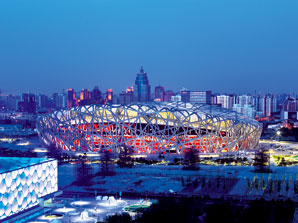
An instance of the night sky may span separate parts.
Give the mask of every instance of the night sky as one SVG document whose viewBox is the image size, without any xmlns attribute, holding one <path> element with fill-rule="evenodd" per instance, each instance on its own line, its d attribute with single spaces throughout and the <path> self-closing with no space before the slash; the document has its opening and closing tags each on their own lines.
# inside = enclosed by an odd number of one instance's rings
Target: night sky
<svg viewBox="0 0 298 223">
<path fill-rule="evenodd" d="M 21 0 L 0 0 L 0 89 L 5 93 L 39 92 L 44 93 L 60 92 L 64 89 L 71 88 L 78 90 L 85 88 L 93 89 L 96 84 L 102 91 L 112 87 L 117 93 L 133 85 L 137 72 L 142 64 L 147 72 L 151 86 L 162 85 L 167 89 L 177 90 L 182 87 L 192 90 L 208 90 L 225 93 L 251 93 L 255 91 L 270 92 L 297 92 L 298 80 L 298 0 L 292 0 L 179 0 Z"/>
</svg>

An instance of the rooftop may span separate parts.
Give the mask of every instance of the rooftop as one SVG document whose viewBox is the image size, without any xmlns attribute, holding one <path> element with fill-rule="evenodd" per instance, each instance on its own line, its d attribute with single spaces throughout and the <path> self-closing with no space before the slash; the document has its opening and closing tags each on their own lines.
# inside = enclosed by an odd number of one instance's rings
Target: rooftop
<svg viewBox="0 0 298 223">
<path fill-rule="evenodd" d="M 2 173 L 14 170 L 41 163 L 49 161 L 49 159 L 43 158 L 37 158 L 19 157 L 0 157 L 0 173 Z"/>
</svg>

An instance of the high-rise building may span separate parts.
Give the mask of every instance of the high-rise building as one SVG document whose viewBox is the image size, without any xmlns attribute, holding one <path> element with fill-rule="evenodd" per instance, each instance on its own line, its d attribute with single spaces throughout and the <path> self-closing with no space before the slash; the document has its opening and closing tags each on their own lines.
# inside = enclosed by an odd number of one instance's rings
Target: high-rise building
<svg viewBox="0 0 298 223">
<path fill-rule="evenodd" d="M 250 95 L 238 95 L 236 99 L 236 103 L 239 104 L 243 107 L 243 106 L 249 104 L 247 105 L 252 105 L 253 103 L 253 97 Z"/>
<path fill-rule="evenodd" d="M 256 113 L 255 109 L 252 105 L 248 104 L 240 105 L 242 104 L 234 104 L 233 106 L 233 110 L 246 116 L 251 118 L 255 118 Z"/>
<path fill-rule="evenodd" d="M 216 104 L 221 105 L 222 108 L 231 109 L 232 109 L 235 101 L 235 96 L 233 95 L 217 95 L 216 98 Z"/>
<path fill-rule="evenodd" d="M 258 99 L 258 111 L 261 112 L 262 112 L 263 116 L 265 115 L 266 107 L 266 101 L 264 96 L 259 96 Z"/>
<path fill-rule="evenodd" d="M 172 96 L 176 95 L 175 94 L 173 91 L 169 90 L 167 90 L 166 92 L 165 90 L 164 97 L 164 101 L 169 102 L 171 102 Z"/>
<path fill-rule="evenodd" d="M 52 94 L 53 102 L 53 107 L 56 108 L 62 108 L 60 107 L 59 106 L 59 98 L 58 93 L 54 93 Z"/>
<path fill-rule="evenodd" d="M 146 102 L 150 101 L 150 87 L 147 75 L 144 71 L 143 67 L 141 67 L 140 71 L 137 75 L 135 82 L 134 89 L 134 101 L 139 102 Z"/>
<path fill-rule="evenodd" d="M 158 99 L 158 101 L 164 101 L 164 95 L 165 91 L 163 86 L 158 86 L 156 87 L 155 88 L 155 100 Z"/>
<path fill-rule="evenodd" d="M 91 92 L 87 89 L 82 89 L 80 93 L 80 105 L 83 105 L 90 104 L 91 100 Z"/>
<path fill-rule="evenodd" d="M 111 89 L 107 89 L 106 93 L 106 97 L 105 104 L 112 104 L 113 102 L 113 90 Z"/>
<path fill-rule="evenodd" d="M 67 102 L 66 98 L 67 98 L 65 93 L 53 93 L 53 104 L 54 108 L 60 109 L 66 107 L 67 107 Z"/>
<path fill-rule="evenodd" d="M 174 102 L 180 102 L 181 100 L 181 95 L 180 94 L 176 94 L 176 95 L 171 96 L 171 101 Z"/>
<path fill-rule="evenodd" d="M 41 109 L 48 108 L 49 106 L 48 97 L 47 95 L 39 94 L 38 94 L 36 98 L 36 103 L 38 108 Z"/>
<path fill-rule="evenodd" d="M 95 104 L 102 104 L 102 94 L 98 87 L 99 86 L 95 86 L 95 87 L 92 92 L 91 97 L 92 103 Z"/>
<path fill-rule="evenodd" d="M 87 101 L 91 98 L 91 94 L 88 89 L 82 89 L 80 93 L 80 100 L 83 101 Z"/>
<path fill-rule="evenodd" d="M 185 91 L 181 91 L 181 101 L 184 102 L 190 102 L 190 91 L 184 90 Z"/>
<path fill-rule="evenodd" d="M 298 106 L 297 99 L 295 99 L 288 97 L 285 101 L 282 108 L 281 113 L 281 119 L 284 120 L 293 120 L 297 121 L 298 119 Z"/>
<path fill-rule="evenodd" d="M 122 104 L 129 104 L 133 102 L 133 94 L 131 93 L 125 92 L 123 92 L 119 94 L 119 103 Z"/>
<path fill-rule="evenodd" d="M 17 109 L 17 96 L 12 95 L 8 95 L 7 98 L 6 102 L 6 106 L 7 110 L 12 111 L 16 111 Z"/>
<path fill-rule="evenodd" d="M 122 104 L 129 104 L 133 102 L 133 91 L 134 93 L 133 87 L 128 87 L 125 93 L 123 90 L 123 92 L 119 94 L 119 103 Z"/>
<path fill-rule="evenodd" d="M 75 94 L 74 89 L 68 89 L 67 91 L 68 99 L 67 103 L 67 107 L 70 108 L 75 106 Z"/>
<path fill-rule="evenodd" d="M 267 116 L 268 117 L 272 115 L 272 113 L 277 112 L 277 99 L 275 95 L 265 95 L 261 96 L 259 95 L 255 97 L 255 102 L 254 102 L 257 113 L 263 116 Z"/>
<path fill-rule="evenodd" d="M 270 96 L 266 96 L 265 99 L 265 116 L 269 116 L 267 117 L 271 116 L 272 110 L 272 97 Z"/>
<path fill-rule="evenodd" d="M 26 93 L 22 94 L 22 102 L 21 100 L 18 104 L 18 109 L 20 112 L 35 113 L 36 113 L 36 98 L 34 94 L 29 93 Z"/>
<path fill-rule="evenodd" d="M 211 104 L 213 105 L 217 105 L 218 104 L 217 101 L 217 96 L 219 95 L 212 95 L 211 98 Z"/>
<path fill-rule="evenodd" d="M 277 97 L 274 95 L 272 95 L 272 111 L 273 113 L 278 111 L 277 106 Z"/>
<path fill-rule="evenodd" d="M 211 104 L 211 91 L 181 91 L 181 101 L 184 102 L 198 103 L 205 104 Z"/>
<path fill-rule="evenodd" d="M 276 96 L 277 105 L 277 109 L 282 109 L 283 106 L 287 99 L 288 99 L 289 95 L 285 94 L 280 94 Z"/>
</svg>

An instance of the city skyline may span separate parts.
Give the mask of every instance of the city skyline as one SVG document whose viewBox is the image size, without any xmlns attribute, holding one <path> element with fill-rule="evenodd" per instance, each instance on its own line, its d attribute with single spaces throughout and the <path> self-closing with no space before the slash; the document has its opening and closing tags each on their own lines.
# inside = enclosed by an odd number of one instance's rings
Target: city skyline
<svg viewBox="0 0 298 223">
<path fill-rule="evenodd" d="M 215 92 L 233 92 L 240 93 L 258 91 L 277 93 L 282 92 L 295 92 L 298 79 L 298 42 L 298 31 L 297 16 L 298 2 L 286 1 L 281 4 L 267 0 L 262 2 L 254 0 L 241 2 L 233 0 L 222 2 L 189 1 L 185 3 L 177 1 L 132 1 L 128 3 L 120 1 L 107 2 L 103 1 L 70 1 L 61 2 L 56 0 L 49 2 L 37 2 L 31 3 L 19 1 L 15 3 L 9 1 L 1 2 L 0 13 L 0 21 L 1 32 L 5 34 L 0 36 L 0 60 L 1 88 L 4 93 L 39 92 L 45 93 L 56 92 L 69 88 L 79 89 L 92 88 L 97 84 L 101 89 L 111 88 L 116 92 L 120 92 L 128 86 L 132 86 L 139 67 L 143 65 L 150 79 L 151 86 L 163 85 L 166 89 L 178 90 L 181 86 L 191 90 L 211 90 Z"/>
<path fill-rule="evenodd" d="M 171 223 L 250 222 L 298 222 L 298 12 L 298 0 L 277 1 L 267 0 L 162 0 L 50 0 L 1 0 L 0 8 L 0 222 L 119 222 L 134 223 L 157 222 Z"/>
<path fill-rule="evenodd" d="M 91 87 L 87 87 L 79 83 L 81 87 L 76 88 L 68 85 L 67 87 L 54 91 L 53 88 L 30 90 L 30 89 L 22 91 L 22 90 L 17 91 L 15 90 L 8 90 L 4 87 L 0 88 L 0 94 L 4 95 L 8 95 L 10 94 L 15 95 L 25 93 L 41 94 L 50 95 L 54 93 L 67 93 L 67 89 L 73 89 L 77 92 L 86 89 L 91 90 L 98 86 L 100 90 L 104 91 L 112 88 L 114 93 L 118 94 L 124 91 L 128 88 L 134 87 L 134 79 L 132 78 L 130 85 L 125 86 L 121 86 L 121 83 L 119 84 L 119 88 L 116 89 L 110 86 L 115 85 L 115 82 L 111 81 L 108 85 L 104 86 L 93 82 L 87 85 Z M 167 87 L 166 81 L 159 81 L 150 79 L 150 73 L 147 78 L 151 80 L 149 81 L 158 84 L 154 85 L 151 84 L 152 90 L 158 86 L 163 86 L 167 90 L 171 90 L 174 92 L 178 92 L 184 89 L 193 91 L 197 90 L 201 90 L 206 91 L 211 90 L 215 94 L 257 94 L 261 95 L 268 94 L 296 94 L 298 91 L 294 89 L 292 91 L 288 91 L 284 88 L 280 91 L 276 91 L 260 89 L 254 89 L 242 90 L 238 90 L 229 89 L 220 91 L 220 90 L 217 91 L 212 88 L 206 88 L 206 87 L 202 89 L 198 88 L 188 88 L 185 86 L 178 86 L 173 89 Z M 144 67 L 141 64 L 135 73 L 136 74 L 130 75 L 135 77 L 139 72 L 138 71 Z M 155 92 L 151 92 L 152 96 Z"/>
<path fill-rule="evenodd" d="M 128 89 L 134 90 L 134 82 L 130 85 L 124 86 L 118 90 L 110 87 L 113 85 L 102 86 L 98 84 L 90 84 L 91 87 L 82 86 L 81 88 L 75 88 L 70 86 L 62 89 L 58 89 L 57 91 L 50 89 L 46 91 L 42 90 L 38 91 L 31 90 L 25 91 L 6 91 L 5 88 L 0 88 L 0 96 L 18 95 L 27 94 L 44 95 L 49 96 L 53 96 L 53 94 L 61 94 L 59 93 L 67 94 L 68 90 L 71 89 L 77 94 L 80 94 L 80 92 L 86 90 L 91 91 L 95 88 L 97 88 L 103 93 L 106 91 L 111 89 L 116 95 L 118 95 L 124 92 Z M 184 86 L 181 86 L 175 89 L 167 88 L 166 84 L 160 84 L 155 85 L 151 85 L 151 91 L 150 96 L 154 97 L 155 94 L 154 89 L 157 87 L 163 87 L 165 91 L 170 91 L 174 93 L 174 94 L 178 94 L 182 91 L 211 91 L 213 95 L 270 95 L 287 95 L 290 97 L 294 97 L 298 96 L 298 90 L 288 91 L 284 89 L 284 90 L 277 92 L 268 91 L 264 90 L 256 90 L 252 89 L 247 91 L 235 91 L 231 90 L 221 91 L 215 91 L 211 89 L 204 90 L 196 88 L 189 89 Z M 148 80 L 151 77 L 149 76 Z"/>
<path fill-rule="evenodd" d="M 88 90 L 92 91 L 92 90 L 96 88 L 102 91 L 103 92 L 106 90 L 111 90 L 117 95 L 122 93 L 126 91 L 125 90 L 129 89 L 133 91 L 136 86 L 134 82 L 130 85 L 122 88 L 118 90 L 114 90 L 113 88 L 110 88 L 110 85 L 106 86 L 98 86 L 100 85 L 92 83 L 94 84 L 89 88 L 88 88 L 84 86 L 82 88 L 78 88 L 76 89 L 73 87 L 64 88 L 57 91 L 53 91 L 49 90 L 45 92 L 46 91 L 34 91 L 30 90 L 21 92 L 21 91 L 17 92 L 13 91 L 6 91 L 0 88 L 0 96 L 16 95 L 20 95 L 26 93 L 40 95 L 46 95 L 50 96 L 53 94 L 59 93 L 63 93 L 67 94 L 67 91 L 71 89 L 72 90 L 76 93 L 80 93 L 81 91 Z M 296 95 L 298 94 L 297 90 L 292 92 L 284 90 L 285 91 L 276 92 L 260 90 L 256 90 L 250 89 L 250 91 L 231 91 L 233 90 L 225 91 L 214 91 L 211 89 L 205 90 L 207 91 L 211 91 L 214 95 L 221 94 L 230 95 L 228 94 L 235 95 L 259 95 L 276 94 L 274 95 L 288 94 L 289 96 Z M 200 91 L 203 89 L 190 89 L 183 86 L 181 86 L 176 89 L 167 88 L 164 86 L 167 86 L 162 84 L 158 84 L 156 85 L 150 85 L 151 90 L 150 97 L 155 95 L 154 94 L 156 93 L 153 92 L 156 87 L 161 87 L 165 90 L 167 90 L 171 91 L 175 93 L 178 93 L 185 90 L 190 91 Z M 141 64 L 139 71 L 144 72 L 144 68 Z M 139 75 L 139 72 L 136 72 L 136 75 Z M 147 77 L 148 81 L 150 77 Z M 111 84 L 113 83 L 112 81 Z"/>
</svg>

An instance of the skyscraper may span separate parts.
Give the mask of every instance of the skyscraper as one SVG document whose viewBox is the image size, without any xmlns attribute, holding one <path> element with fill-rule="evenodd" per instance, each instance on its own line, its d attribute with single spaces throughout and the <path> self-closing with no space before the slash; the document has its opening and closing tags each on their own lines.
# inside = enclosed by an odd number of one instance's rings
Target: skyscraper
<svg viewBox="0 0 298 223">
<path fill-rule="evenodd" d="M 297 99 L 292 98 L 288 97 L 285 101 L 282 107 L 281 115 L 281 119 L 284 120 L 289 120 L 287 119 L 294 120 L 298 120 L 298 106 Z"/>
<path fill-rule="evenodd" d="M 147 75 L 144 71 L 143 67 L 141 67 L 140 71 L 137 75 L 134 87 L 134 101 L 139 102 L 146 102 L 150 101 L 150 87 Z"/>
<path fill-rule="evenodd" d="M 75 94 L 74 89 L 68 89 L 67 93 L 68 97 L 68 100 L 67 104 L 68 108 L 74 107 L 75 105 Z"/>
<path fill-rule="evenodd" d="M 106 93 L 106 97 L 105 104 L 112 104 L 113 102 L 113 90 L 111 89 L 107 89 Z"/>
<path fill-rule="evenodd" d="M 273 113 L 278 111 L 277 106 L 277 97 L 274 95 L 272 95 L 272 111 Z"/>
<path fill-rule="evenodd" d="M 67 95 L 64 93 L 53 93 L 53 104 L 54 108 L 55 108 L 59 109 L 67 106 Z"/>
<path fill-rule="evenodd" d="M 241 113 L 251 118 L 255 118 L 256 112 L 255 107 L 254 107 L 250 104 L 242 104 L 244 105 L 238 104 L 234 104 L 233 106 L 233 110 L 239 113 Z"/>
<path fill-rule="evenodd" d="M 211 104 L 211 91 L 181 91 L 181 98 L 182 102 L 202 103 L 203 104 Z"/>
<path fill-rule="evenodd" d="M 85 100 L 83 101 L 87 101 L 91 98 L 91 94 L 88 89 L 82 89 L 80 93 L 80 100 L 82 101 Z"/>
<path fill-rule="evenodd" d="M 272 97 L 268 95 L 265 97 L 265 116 L 271 116 L 272 110 Z"/>
<path fill-rule="evenodd" d="M 38 108 L 41 109 L 48 108 L 49 106 L 49 100 L 47 95 L 42 94 L 38 94 L 37 96 L 36 94 L 36 103 Z"/>
<path fill-rule="evenodd" d="M 93 90 L 91 96 L 92 94 L 92 103 L 97 104 L 101 104 L 102 102 L 102 94 L 98 87 L 99 86 L 95 86 L 95 88 Z"/>
<path fill-rule="evenodd" d="M 171 101 L 171 97 L 175 95 L 173 91 L 169 90 L 167 90 L 166 92 L 165 90 L 164 97 L 164 101 L 169 102 Z"/>
<path fill-rule="evenodd" d="M 125 93 L 123 90 L 123 92 L 119 94 L 119 103 L 122 104 L 129 104 L 133 102 L 133 91 L 134 93 L 133 87 L 128 87 Z"/>
<path fill-rule="evenodd" d="M 82 89 L 80 93 L 80 105 L 85 105 L 90 103 L 91 101 L 91 92 L 87 89 Z"/>
<path fill-rule="evenodd" d="M 249 105 L 253 104 L 253 97 L 250 95 L 238 95 L 236 99 L 236 104 L 241 104 L 239 105 L 243 107 L 245 105 L 249 104 Z"/>
<path fill-rule="evenodd" d="M 216 104 L 220 104 L 222 108 L 231 109 L 232 109 L 234 104 L 235 104 L 234 102 L 235 100 L 233 99 L 235 99 L 234 95 L 217 95 L 216 98 Z"/>
<path fill-rule="evenodd" d="M 266 95 L 260 96 L 258 95 L 255 100 L 255 106 L 257 111 L 259 111 L 260 115 L 266 117 L 266 116 L 268 117 L 272 115 L 272 113 L 277 112 L 277 98 L 273 95 L 272 95 L 268 94 L 270 95 Z"/>
<path fill-rule="evenodd" d="M 159 99 L 159 101 L 164 101 L 164 97 L 165 91 L 163 86 L 158 86 L 156 87 L 155 88 L 155 99 Z"/>
<path fill-rule="evenodd" d="M 25 93 L 21 95 L 23 96 L 22 97 L 23 101 L 20 101 L 18 104 L 18 110 L 21 112 L 36 113 L 36 99 L 34 94 L 29 93 Z"/>
</svg>

